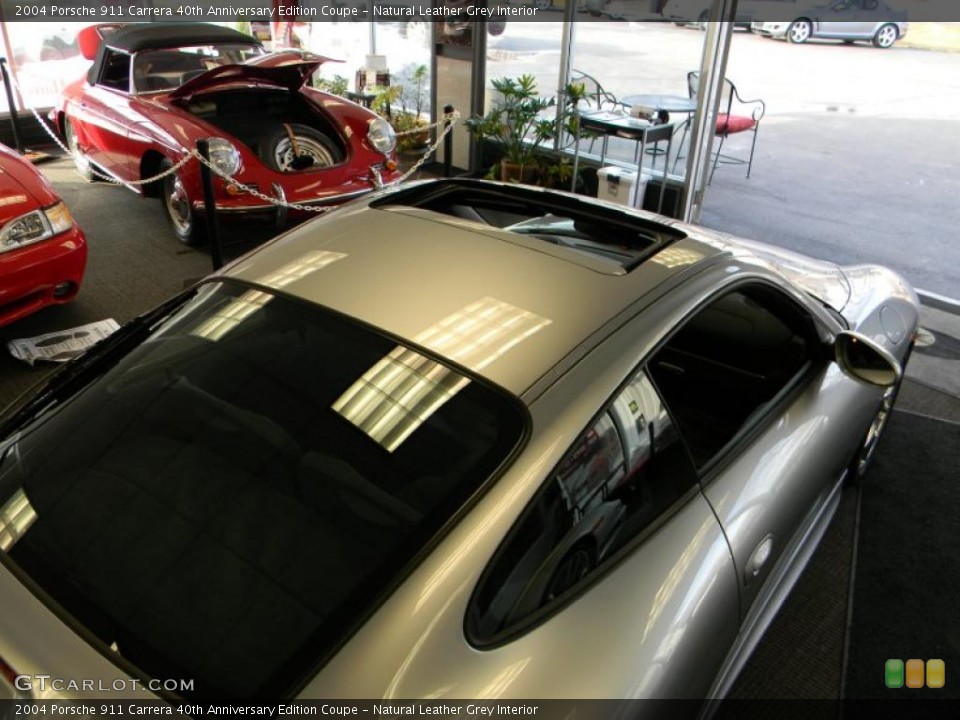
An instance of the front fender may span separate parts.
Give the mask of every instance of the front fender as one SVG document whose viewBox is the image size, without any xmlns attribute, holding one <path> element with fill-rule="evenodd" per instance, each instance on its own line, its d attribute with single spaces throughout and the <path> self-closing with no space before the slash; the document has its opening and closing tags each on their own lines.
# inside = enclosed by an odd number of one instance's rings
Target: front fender
<svg viewBox="0 0 960 720">
<path fill-rule="evenodd" d="M 877 265 L 858 265 L 841 268 L 850 286 L 850 298 L 842 313 L 852 329 L 870 338 L 889 351 L 902 363 L 905 359 L 907 350 L 915 336 L 919 321 L 919 300 L 915 291 L 905 279 L 892 270 Z"/>
</svg>

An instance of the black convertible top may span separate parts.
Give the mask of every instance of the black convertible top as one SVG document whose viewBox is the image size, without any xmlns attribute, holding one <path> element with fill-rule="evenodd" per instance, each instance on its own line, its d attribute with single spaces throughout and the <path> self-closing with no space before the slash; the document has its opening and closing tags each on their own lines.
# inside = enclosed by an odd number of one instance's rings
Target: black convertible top
<svg viewBox="0 0 960 720">
<path fill-rule="evenodd" d="M 112 50 L 131 53 L 147 50 L 225 43 L 261 46 L 260 42 L 251 36 L 230 28 L 206 23 L 137 23 L 117 27 L 105 25 L 98 26 L 102 38 L 93 63 L 87 74 L 88 81 L 93 85 L 99 76 L 108 50 Z"/>
<path fill-rule="evenodd" d="M 182 46 L 222 43 L 238 43 L 260 45 L 259 41 L 249 35 L 227 27 L 204 23 L 144 23 L 127 25 L 104 36 L 103 44 L 111 48 L 132 53 L 144 50 L 170 48 Z"/>
</svg>

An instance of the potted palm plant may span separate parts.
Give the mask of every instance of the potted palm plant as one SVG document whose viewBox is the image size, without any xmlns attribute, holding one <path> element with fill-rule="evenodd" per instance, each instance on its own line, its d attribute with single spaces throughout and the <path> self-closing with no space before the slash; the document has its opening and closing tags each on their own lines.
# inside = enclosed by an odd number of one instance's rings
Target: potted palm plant
<svg viewBox="0 0 960 720">
<path fill-rule="evenodd" d="M 500 96 L 499 102 L 485 115 L 472 118 L 466 121 L 467 128 L 478 137 L 494 142 L 502 152 L 500 164 L 500 180 L 531 183 L 536 180 L 537 167 L 536 152 L 542 143 L 553 138 L 556 132 L 555 119 L 543 117 L 544 111 L 555 106 L 555 98 L 541 98 L 536 86 L 536 80 L 532 75 L 526 74 L 516 78 L 505 77 L 493 81 L 492 85 Z"/>
<path fill-rule="evenodd" d="M 429 77 L 429 71 L 426 65 L 409 66 L 398 74 L 399 83 L 375 89 L 375 96 L 370 107 L 387 120 L 398 134 L 397 149 L 401 154 L 422 154 L 430 140 L 429 121 L 422 116 L 425 104 L 426 87 Z"/>
</svg>

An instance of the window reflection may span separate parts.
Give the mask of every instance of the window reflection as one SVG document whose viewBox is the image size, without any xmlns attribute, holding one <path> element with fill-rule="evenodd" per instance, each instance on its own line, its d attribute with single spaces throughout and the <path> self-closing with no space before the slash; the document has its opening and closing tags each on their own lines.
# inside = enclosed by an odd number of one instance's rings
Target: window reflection
<svg viewBox="0 0 960 720">
<path fill-rule="evenodd" d="M 694 472 L 673 422 L 647 376 L 641 371 L 624 387 L 606 410 L 581 436 L 551 474 L 485 576 L 478 591 L 471 617 L 472 631 L 479 641 L 516 625 L 582 585 L 615 554 L 660 518 L 695 482 Z"/>
</svg>

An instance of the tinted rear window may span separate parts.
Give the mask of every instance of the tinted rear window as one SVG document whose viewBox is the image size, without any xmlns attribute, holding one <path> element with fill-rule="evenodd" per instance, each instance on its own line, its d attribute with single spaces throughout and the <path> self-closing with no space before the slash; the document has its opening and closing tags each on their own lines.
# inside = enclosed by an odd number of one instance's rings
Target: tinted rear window
<svg viewBox="0 0 960 720">
<path fill-rule="evenodd" d="M 0 466 L 0 508 L 18 506 L 19 539 L 6 543 L 9 557 L 87 629 L 150 677 L 193 679 L 197 695 L 258 696 L 282 694 L 338 645 L 438 532 L 511 454 L 522 438 L 526 415 L 513 398 L 393 340 L 319 308 L 255 290 L 224 284 L 208 287 L 143 342 L 77 394 L 27 427 Z"/>
</svg>

